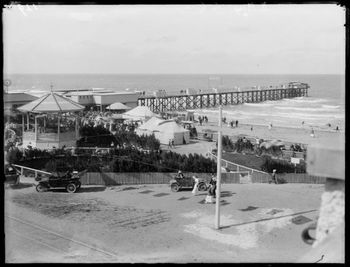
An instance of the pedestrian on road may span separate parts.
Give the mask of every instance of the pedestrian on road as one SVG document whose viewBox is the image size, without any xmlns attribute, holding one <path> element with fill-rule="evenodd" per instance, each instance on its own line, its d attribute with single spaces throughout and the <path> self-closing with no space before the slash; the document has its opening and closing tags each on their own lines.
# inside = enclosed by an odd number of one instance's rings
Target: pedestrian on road
<svg viewBox="0 0 350 267">
<path fill-rule="evenodd" d="M 279 184 L 278 183 L 276 175 L 276 169 L 274 169 L 272 173 L 272 180 L 275 184 Z"/>
<path fill-rule="evenodd" d="M 209 183 L 209 188 L 208 193 L 205 200 L 205 203 L 215 203 L 214 199 L 213 199 L 216 195 L 216 177 L 213 175 L 210 182 Z"/>
<path fill-rule="evenodd" d="M 194 186 L 192 192 L 193 195 L 196 195 L 198 191 L 198 189 L 199 179 L 195 176 L 191 177 L 194 179 Z"/>
</svg>

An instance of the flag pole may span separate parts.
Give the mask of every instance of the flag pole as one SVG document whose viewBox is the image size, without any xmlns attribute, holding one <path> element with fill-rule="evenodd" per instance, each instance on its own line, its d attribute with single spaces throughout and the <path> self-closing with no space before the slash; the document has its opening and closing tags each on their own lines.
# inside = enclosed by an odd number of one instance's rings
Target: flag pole
<svg viewBox="0 0 350 267">
<path fill-rule="evenodd" d="M 217 179 L 216 198 L 216 203 L 215 222 L 215 227 L 216 229 L 220 229 L 220 205 L 221 185 L 221 166 L 222 146 L 222 128 L 221 130 L 222 124 L 222 107 L 220 104 L 219 109 L 219 124 L 218 137 L 217 162 Z"/>
</svg>

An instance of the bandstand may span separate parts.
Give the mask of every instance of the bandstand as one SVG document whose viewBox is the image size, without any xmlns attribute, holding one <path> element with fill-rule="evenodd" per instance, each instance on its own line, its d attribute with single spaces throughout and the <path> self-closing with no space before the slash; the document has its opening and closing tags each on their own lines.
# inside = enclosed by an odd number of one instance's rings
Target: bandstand
<svg viewBox="0 0 350 267">
<path fill-rule="evenodd" d="M 22 138 L 24 147 L 30 146 L 42 149 L 48 149 L 75 146 L 76 142 L 79 138 L 79 117 L 77 113 L 78 111 L 82 111 L 85 107 L 73 101 L 56 93 L 52 92 L 18 108 L 18 110 L 22 112 Z"/>
</svg>

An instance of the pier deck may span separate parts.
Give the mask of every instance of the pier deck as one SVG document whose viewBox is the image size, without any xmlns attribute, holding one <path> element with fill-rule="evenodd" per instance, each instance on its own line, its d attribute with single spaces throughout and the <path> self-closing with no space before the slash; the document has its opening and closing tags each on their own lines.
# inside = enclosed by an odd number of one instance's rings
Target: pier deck
<svg viewBox="0 0 350 267">
<path fill-rule="evenodd" d="M 268 100 L 278 100 L 286 98 L 290 98 L 308 96 L 309 85 L 305 83 L 292 84 L 292 83 L 285 86 L 275 87 L 273 89 L 238 91 L 229 91 L 217 93 L 202 93 L 186 95 L 185 94 L 171 95 L 159 97 L 153 96 L 142 96 L 138 98 L 138 105 L 143 106 L 148 106 L 153 112 L 178 111 L 192 109 L 198 109 L 215 107 L 221 105 L 235 105 L 243 103 L 253 103 L 262 102 Z"/>
</svg>

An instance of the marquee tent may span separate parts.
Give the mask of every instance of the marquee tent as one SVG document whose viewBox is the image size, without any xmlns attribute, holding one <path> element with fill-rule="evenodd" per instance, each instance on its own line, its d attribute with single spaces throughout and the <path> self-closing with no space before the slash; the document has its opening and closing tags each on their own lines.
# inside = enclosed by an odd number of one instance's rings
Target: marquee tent
<svg viewBox="0 0 350 267">
<path fill-rule="evenodd" d="M 123 118 L 128 119 L 136 120 L 140 120 L 144 121 L 149 119 L 152 117 L 160 117 L 158 114 L 154 113 L 146 106 L 138 106 L 128 111 L 123 114 Z"/>
<path fill-rule="evenodd" d="M 157 118 L 153 117 L 144 124 L 139 127 L 136 132 L 140 135 L 149 135 L 153 133 L 158 140 L 159 140 L 161 144 L 168 144 L 170 140 L 174 140 L 175 145 L 185 144 L 189 143 L 190 139 L 190 131 L 184 128 L 179 125 L 173 120 L 164 120 Z"/>
<path fill-rule="evenodd" d="M 130 107 L 123 104 L 124 103 L 117 102 L 115 103 L 114 103 L 106 107 L 106 109 L 113 110 L 120 110 L 120 111 L 132 109 Z"/>
</svg>

